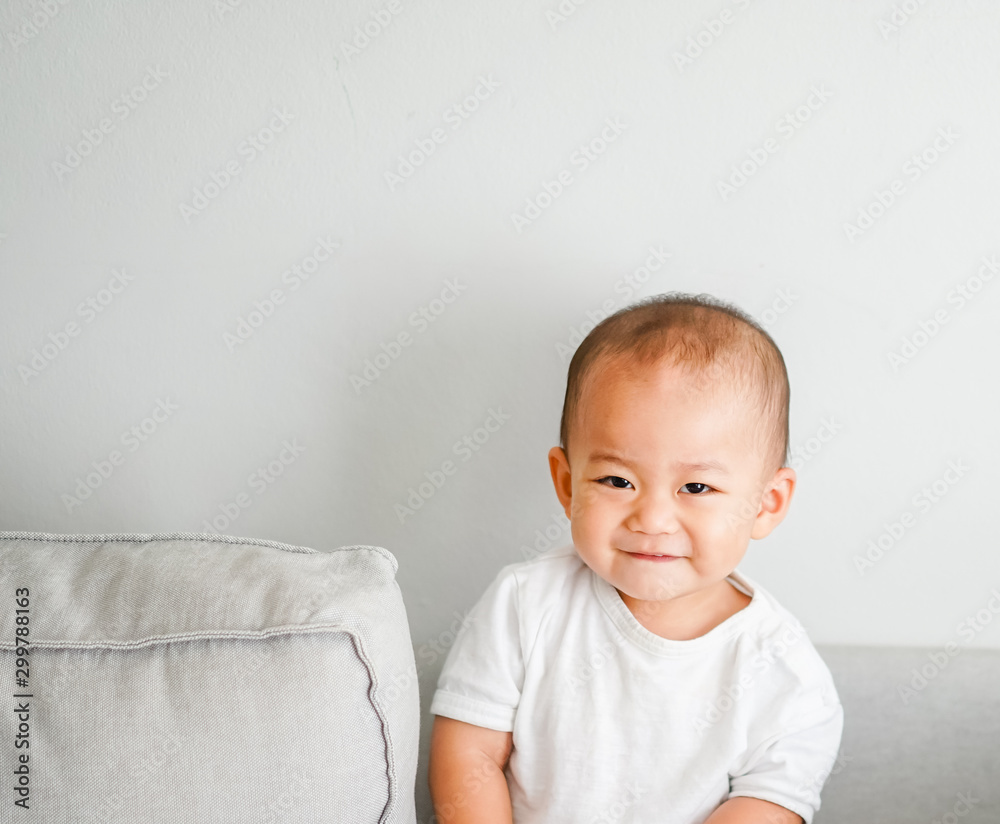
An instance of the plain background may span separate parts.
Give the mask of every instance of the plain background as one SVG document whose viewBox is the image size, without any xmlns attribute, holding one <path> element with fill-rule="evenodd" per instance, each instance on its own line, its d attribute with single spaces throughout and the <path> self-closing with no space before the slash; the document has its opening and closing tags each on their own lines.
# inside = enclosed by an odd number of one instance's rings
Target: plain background
<svg viewBox="0 0 1000 824">
<path fill-rule="evenodd" d="M 424 712 L 455 628 L 500 567 L 570 540 L 548 473 L 546 451 L 556 442 L 569 355 L 594 318 L 663 290 L 705 292 L 733 301 L 764 323 L 784 352 L 792 385 L 791 433 L 799 484 L 788 519 L 740 564 L 803 622 L 815 643 L 999 647 L 1000 559 L 996 542 L 998 300 L 1000 107 L 1000 7 L 987 2 L 828 3 L 754 2 L 495 3 L 15 2 L 0 8 L 0 354 L 2 358 L 0 528 L 58 532 L 217 531 L 325 548 L 354 543 L 382 545 L 395 553 L 418 660 Z M 481 428 L 492 413 L 505 421 L 493 433 Z"/>
</svg>

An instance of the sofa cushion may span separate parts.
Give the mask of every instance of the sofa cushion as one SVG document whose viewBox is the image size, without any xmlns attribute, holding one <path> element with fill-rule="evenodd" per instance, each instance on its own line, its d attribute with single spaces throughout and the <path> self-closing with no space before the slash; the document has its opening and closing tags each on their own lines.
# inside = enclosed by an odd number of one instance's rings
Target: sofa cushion
<svg viewBox="0 0 1000 824">
<path fill-rule="evenodd" d="M 0 772 L 9 778 L 28 755 L 27 774 L 21 773 L 32 821 L 304 822 L 415 822 L 414 791 L 419 725 L 416 678 L 400 677 L 416 670 L 405 611 L 395 577 L 398 562 L 385 548 L 352 545 L 322 552 L 268 541 L 209 535 L 59 535 L 0 532 L 0 668 L 5 680 L 0 698 Z M 17 667 L 17 598 L 27 604 L 28 672 L 24 684 L 11 690 Z M 28 746 L 13 746 L 20 730 Z"/>
<path fill-rule="evenodd" d="M 839 758 L 821 794 L 821 807 L 814 818 L 815 824 L 850 824 L 865 821 L 893 824 L 945 822 L 1000 822 L 1000 669 L 1000 652 L 953 644 L 946 648 L 861 647 L 816 644 L 833 675 L 844 710 L 844 729 Z"/>
</svg>

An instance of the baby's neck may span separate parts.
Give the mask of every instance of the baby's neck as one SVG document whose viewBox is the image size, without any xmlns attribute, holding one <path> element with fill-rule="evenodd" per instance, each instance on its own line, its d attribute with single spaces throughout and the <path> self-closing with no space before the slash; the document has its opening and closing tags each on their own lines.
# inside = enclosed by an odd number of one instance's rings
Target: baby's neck
<svg viewBox="0 0 1000 824">
<path fill-rule="evenodd" d="M 752 598 L 739 590 L 727 580 L 722 580 L 711 587 L 680 599 L 663 602 L 639 601 L 619 592 L 620 597 L 640 624 L 655 635 L 671 640 L 691 640 L 703 636 L 750 604 Z"/>
</svg>

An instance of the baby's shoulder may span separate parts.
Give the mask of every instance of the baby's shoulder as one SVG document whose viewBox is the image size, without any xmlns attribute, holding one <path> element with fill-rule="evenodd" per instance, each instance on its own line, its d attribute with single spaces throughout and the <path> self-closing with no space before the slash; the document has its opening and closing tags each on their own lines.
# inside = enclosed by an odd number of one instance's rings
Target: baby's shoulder
<svg viewBox="0 0 1000 824">
<path fill-rule="evenodd" d="M 754 620 L 747 622 L 740 636 L 742 652 L 738 659 L 742 667 L 767 680 L 781 681 L 804 688 L 820 686 L 827 690 L 832 684 L 832 677 L 825 663 L 813 644 L 804 626 L 794 614 L 780 603 L 772 593 L 744 575 L 741 579 L 753 588 Z"/>
<path fill-rule="evenodd" d="M 492 585 L 515 601 L 517 611 L 523 619 L 530 618 L 537 621 L 557 607 L 562 611 L 572 602 L 581 602 L 593 597 L 590 568 L 583 562 L 572 544 L 553 548 L 526 560 L 511 563 L 500 568 Z"/>
<path fill-rule="evenodd" d="M 543 590 L 553 586 L 561 587 L 569 583 L 579 583 L 586 579 L 585 573 L 590 570 L 579 556 L 572 543 L 545 551 L 525 560 L 508 564 L 499 571 L 498 576 L 508 576 L 516 580 L 518 587 Z"/>
</svg>

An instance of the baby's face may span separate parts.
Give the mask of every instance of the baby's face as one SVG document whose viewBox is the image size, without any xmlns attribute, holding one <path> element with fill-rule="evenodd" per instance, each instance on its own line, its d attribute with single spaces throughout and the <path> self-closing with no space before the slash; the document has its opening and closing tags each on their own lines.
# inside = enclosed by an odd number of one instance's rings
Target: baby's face
<svg viewBox="0 0 1000 824">
<path fill-rule="evenodd" d="M 733 590 L 724 580 L 742 560 L 750 539 L 765 537 L 784 516 L 795 484 L 795 472 L 786 466 L 772 476 L 755 430 L 756 414 L 736 393 L 725 386 L 701 387 L 675 367 L 661 366 L 645 371 L 613 367 L 596 374 L 586 389 L 570 432 L 569 463 L 562 449 L 554 446 L 549 455 L 554 484 L 571 522 L 573 542 L 582 559 L 602 578 L 615 587 L 633 613 L 641 602 L 681 599 L 687 607 L 709 611 Z"/>
</svg>

